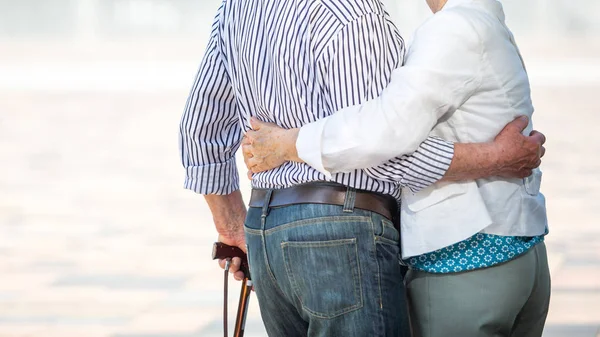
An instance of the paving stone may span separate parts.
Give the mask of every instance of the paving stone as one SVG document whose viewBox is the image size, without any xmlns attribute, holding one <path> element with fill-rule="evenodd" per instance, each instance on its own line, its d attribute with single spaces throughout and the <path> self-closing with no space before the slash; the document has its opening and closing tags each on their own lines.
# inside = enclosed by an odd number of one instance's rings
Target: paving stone
<svg viewBox="0 0 600 337">
<path fill-rule="evenodd" d="M 600 293 L 600 264 L 581 264 L 581 259 L 579 264 L 569 264 L 569 260 L 567 259 L 564 266 L 559 274 L 554 277 L 552 281 L 552 288 L 557 291 L 579 289 L 579 290 L 594 291 Z M 600 262 L 597 260 L 594 262 Z"/>
<path fill-rule="evenodd" d="M 141 313 L 126 327 L 117 331 L 118 334 L 126 335 L 135 334 L 183 334 L 185 335 L 197 333 L 197 331 L 219 317 L 219 314 L 211 310 L 201 309 L 180 309 L 165 307 L 159 307 L 147 312 Z"/>
<path fill-rule="evenodd" d="M 16 292 L 0 292 L 0 302 L 14 301 L 15 300 L 20 297 L 20 293 Z"/>
<path fill-rule="evenodd" d="M 593 325 L 548 325 L 545 327 L 543 337 L 597 337 L 597 334 L 600 333 L 600 323 Z"/>
<path fill-rule="evenodd" d="M 129 290 L 144 289 L 172 290 L 179 289 L 185 282 L 188 277 L 182 276 L 149 276 L 120 274 L 108 275 L 104 274 L 92 275 L 79 275 L 75 274 L 62 277 L 56 280 L 53 284 L 55 286 L 97 286 L 115 289 L 131 289 Z"/>
<path fill-rule="evenodd" d="M 111 337 L 195 337 L 202 336 L 195 332 L 191 333 L 176 333 L 164 332 L 162 333 L 155 333 L 133 334 L 121 334 L 119 333 L 111 335 Z"/>
<path fill-rule="evenodd" d="M 56 271 L 60 272 L 71 271 L 77 268 L 78 264 L 76 262 L 67 260 L 39 260 L 41 261 L 36 261 L 28 266 L 27 269 L 33 271 Z"/>
<path fill-rule="evenodd" d="M 129 322 L 131 318 L 123 317 L 99 317 L 95 318 L 87 317 L 81 317 L 77 318 L 73 317 L 55 316 L 36 316 L 22 317 L 0 316 L 0 325 L 10 325 L 14 324 L 23 325 L 29 324 L 30 325 L 87 325 L 110 326 L 116 325 L 117 326 L 123 325 Z"/>
<path fill-rule="evenodd" d="M 600 292 L 596 291 L 581 291 L 577 288 L 575 291 L 567 290 L 563 291 L 559 290 L 554 290 L 552 294 L 549 313 L 547 320 L 548 324 L 575 325 L 600 325 Z"/>
<path fill-rule="evenodd" d="M 260 319 L 247 319 L 246 323 L 245 332 L 245 336 L 259 337 L 257 336 L 263 337 L 267 336 L 263 323 Z M 210 324 L 199 332 L 198 336 L 207 337 L 219 337 L 223 335 L 223 324 L 221 320 L 215 320 Z M 233 331 L 233 327 L 230 323 L 229 331 Z"/>
</svg>

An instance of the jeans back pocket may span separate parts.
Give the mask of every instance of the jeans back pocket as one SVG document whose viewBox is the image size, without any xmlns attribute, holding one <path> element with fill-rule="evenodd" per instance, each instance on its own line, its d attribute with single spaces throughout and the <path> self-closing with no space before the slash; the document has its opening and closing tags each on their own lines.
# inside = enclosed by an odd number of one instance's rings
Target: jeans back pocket
<svg viewBox="0 0 600 337">
<path fill-rule="evenodd" d="M 286 270 L 295 295 L 300 300 L 303 310 L 316 317 L 330 319 L 361 308 L 363 304 L 360 270 L 356 238 L 327 241 L 295 242 L 281 242 Z"/>
</svg>

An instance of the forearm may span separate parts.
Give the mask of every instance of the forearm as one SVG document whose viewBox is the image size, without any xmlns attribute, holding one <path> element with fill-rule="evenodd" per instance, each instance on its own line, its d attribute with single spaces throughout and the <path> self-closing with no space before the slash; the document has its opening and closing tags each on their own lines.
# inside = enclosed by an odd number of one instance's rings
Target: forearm
<svg viewBox="0 0 600 337">
<path fill-rule="evenodd" d="M 414 101 L 392 102 L 395 98 L 385 93 L 380 96 L 359 106 L 354 106 L 343 109 L 330 116 L 310 124 L 304 125 L 299 132 L 296 143 L 298 157 L 321 172 L 326 174 L 330 173 L 347 172 L 357 169 L 362 169 L 379 165 L 393 157 L 410 154 L 416 151 L 421 143 L 426 139 L 437 118 L 437 113 L 429 113 L 432 109 Z M 414 111 L 423 111 L 423 113 L 414 113 Z"/>
<path fill-rule="evenodd" d="M 431 142 L 436 139 L 431 137 L 420 145 L 420 150 L 411 155 L 397 157 L 377 167 L 367 169 L 368 174 L 381 180 L 390 180 L 398 182 L 414 191 L 421 189 L 440 180 L 447 181 L 473 180 L 493 176 L 499 176 L 507 178 L 523 178 L 530 175 L 532 169 L 539 166 L 545 150 L 543 146 L 545 138 L 540 132 L 533 132 L 529 137 L 522 134 L 523 130 L 527 127 L 529 120 L 525 117 L 520 117 L 505 126 L 492 142 L 484 143 L 461 143 L 449 144 L 441 139 Z M 272 154 L 277 153 L 281 162 L 276 165 L 272 165 L 260 158 L 249 166 L 254 173 L 275 167 L 286 161 L 292 161 L 303 162 L 297 150 L 298 129 L 285 130 L 280 128 L 271 126 L 267 132 L 256 138 L 258 143 L 271 145 L 266 148 L 262 145 L 259 152 Z M 267 142 L 272 135 L 277 134 L 276 141 Z M 319 156 L 321 152 L 315 151 L 313 156 Z M 305 160 L 309 164 L 314 167 L 309 160 Z M 256 158 L 250 158 L 251 162 Z"/>
<path fill-rule="evenodd" d="M 244 243 L 244 233 L 243 226 L 247 211 L 242 198 L 241 192 L 238 190 L 226 195 L 204 195 L 212 214 L 214 223 L 219 234 L 237 243 Z"/>
<path fill-rule="evenodd" d="M 441 181 L 454 181 L 473 180 L 498 175 L 502 172 L 502 165 L 498 151 L 498 146 L 493 143 L 456 143 L 454 146 L 454 156 L 449 167 Z"/>
<path fill-rule="evenodd" d="M 393 158 L 378 166 L 365 169 L 365 172 L 370 176 L 379 180 L 397 183 L 404 187 L 409 188 L 412 192 L 417 192 L 441 180 L 444 176 L 449 168 L 454 156 L 454 144 L 436 137 L 430 137 L 420 145 L 418 149 L 414 153 Z"/>
</svg>

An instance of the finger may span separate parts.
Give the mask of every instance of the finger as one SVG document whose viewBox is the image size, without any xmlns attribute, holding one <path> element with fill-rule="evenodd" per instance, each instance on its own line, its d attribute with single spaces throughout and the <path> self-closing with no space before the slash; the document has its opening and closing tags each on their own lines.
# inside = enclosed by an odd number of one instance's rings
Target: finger
<svg viewBox="0 0 600 337">
<path fill-rule="evenodd" d="M 518 177 L 520 178 L 524 178 L 528 177 L 532 175 L 532 170 L 530 169 L 525 169 L 520 171 Z"/>
<path fill-rule="evenodd" d="M 248 161 L 247 167 L 254 173 L 259 173 L 267 170 L 271 168 L 266 166 L 262 159 L 259 159 L 255 157 L 252 158 L 249 158 Z"/>
<path fill-rule="evenodd" d="M 272 168 L 262 164 L 256 164 L 252 169 L 252 170 L 254 173 L 258 173 L 266 171 Z"/>
<path fill-rule="evenodd" d="M 509 129 L 514 129 L 519 131 L 517 132 L 522 132 L 527 126 L 529 122 L 529 118 L 526 116 L 520 116 L 505 126 L 504 130 Z"/>
<path fill-rule="evenodd" d="M 251 156 L 248 152 L 243 149 L 243 156 L 244 162 L 247 168 L 251 168 L 250 167 L 249 159 L 251 158 Z"/>
<path fill-rule="evenodd" d="M 256 138 L 257 132 L 253 130 L 250 130 L 245 133 L 245 138 L 248 143 L 252 144 L 253 142 Z"/>
<path fill-rule="evenodd" d="M 249 161 L 253 158 L 254 158 L 254 156 L 250 150 L 246 149 L 247 150 L 243 150 L 243 156 L 244 162 L 247 168 L 249 168 L 252 166 Z"/>
<path fill-rule="evenodd" d="M 256 173 L 256 171 L 254 171 L 254 167 L 255 167 L 261 163 L 261 159 L 260 161 L 257 157 L 250 157 L 252 158 L 248 158 L 248 165 L 247 163 L 248 168 L 252 169 L 253 172 Z"/>
<path fill-rule="evenodd" d="M 238 257 L 234 257 L 232 260 L 229 271 L 232 275 L 233 274 L 240 270 L 241 264 L 241 259 Z"/>
<path fill-rule="evenodd" d="M 259 163 L 255 164 L 249 169 L 251 170 L 253 174 L 256 174 L 267 170 L 269 168 L 265 168 L 262 164 L 257 164 Z"/>
<path fill-rule="evenodd" d="M 242 139 L 242 146 L 245 145 L 251 145 L 252 143 L 251 139 L 246 135 L 248 134 L 245 134 Z"/>
<path fill-rule="evenodd" d="M 240 265 L 239 265 L 241 262 L 240 258 L 235 257 L 231 262 L 229 272 L 233 274 L 235 280 L 241 281 L 245 276 L 244 272 L 240 271 Z M 225 269 L 226 260 L 222 259 L 219 259 L 218 262 L 221 268 Z"/>
<path fill-rule="evenodd" d="M 543 146 L 541 146 L 540 153 L 540 158 L 541 158 L 545 155 L 546 151 L 545 147 Z"/>
<path fill-rule="evenodd" d="M 530 134 L 529 136 L 531 137 L 534 136 L 539 137 L 544 140 L 543 141 L 542 143 L 543 145 L 546 141 L 547 140 L 545 135 L 542 133 L 536 130 L 533 130 Z"/>
<path fill-rule="evenodd" d="M 261 126 L 265 123 L 263 123 L 255 117 L 251 117 L 250 122 L 250 124 L 253 130 L 260 130 Z"/>
<path fill-rule="evenodd" d="M 255 163 L 251 164 L 249 162 L 248 167 L 249 171 L 249 175 L 251 171 L 252 174 L 256 174 L 260 172 L 262 171 L 258 170 L 259 167 L 258 164 Z"/>
<path fill-rule="evenodd" d="M 252 180 L 253 178 L 253 174 L 252 170 L 248 170 L 247 172 L 247 176 L 249 180 Z"/>
<path fill-rule="evenodd" d="M 545 135 L 537 131 L 532 131 L 529 137 L 539 144 L 542 145 L 546 142 L 546 138 Z"/>
<path fill-rule="evenodd" d="M 242 147 L 242 149 L 243 155 L 249 157 L 247 158 L 252 158 L 253 156 L 253 151 L 252 153 L 253 148 L 252 145 L 247 144 L 243 144 Z"/>
<path fill-rule="evenodd" d="M 244 272 L 240 271 L 238 271 L 233 274 L 235 280 L 240 281 L 242 281 L 243 280 L 245 276 Z"/>
</svg>

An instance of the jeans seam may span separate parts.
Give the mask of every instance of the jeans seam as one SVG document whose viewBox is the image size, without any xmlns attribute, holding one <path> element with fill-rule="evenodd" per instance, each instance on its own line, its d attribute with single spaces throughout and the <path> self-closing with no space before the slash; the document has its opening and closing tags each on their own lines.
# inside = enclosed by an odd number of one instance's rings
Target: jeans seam
<svg viewBox="0 0 600 337">
<path fill-rule="evenodd" d="M 261 242 L 263 246 L 262 248 L 263 250 L 263 257 L 265 261 L 265 267 L 268 275 L 271 280 L 276 291 L 285 298 L 287 297 L 283 291 L 280 287 L 272 271 L 270 263 L 268 257 L 268 255 L 266 247 L 266 236 L 264 232 L 264 228 L 266 221 L 266 217 L 261 217 L 261 227 L 263 228 L 261 231 Z"/>
<path fill-rule="evenodd" d="M 376 263 L 377 268 L 377 272 L 374 276 L 376 279 L 378 294 L 378 309 L 377 309 L 379 321 L 376 328 L 376 335 L 383 335 L 382 331 L 380 331 L 385 324 L 383 314 L 383 299 L 381 283 L 381 269 L 380 262 L 377 255 L 377 245 L 378 237 L 375 233 L 375 224 L 370 217 L 369 219 L 371 226 L 371 234 L 373 238 L 373 249 L 372 251 L 374 255 L 373 257 Z M 381 224 L 382 228 L 382 236 L 383 234 L 383 224 Z"/>
<path fill-rule="evenodd" d="M 246 232 L 253 235 L 258 235 L 259 237 L 262 233 L 262 231 L 258 229 L 253 229 L 246 226 L 245 229 Z"/>
<path fill-rule="evenodd" d="M 381 244 L 385 244 L 395 246 L 399 245 L 397 244 L 399 243 L 395 241 L 387 238 L 381 237 L 376 236 L 375 239 L 377 245 L 377 243 Z"/>
<path fill-rule="evenodd" d="M 284 246 L 301 247 L 313 248 L 324 247 L 330 247 L 337 246 L 350 243 L 356 243 L 356 238 L 351 238 L 349 239 L 344 239 L 324 241 L 301 241 L 297 242 L 293 241 L 294 242 L 287 241 L 281 243 L 282 249 Z"/>
<path fill-rule="evenodd" d="M 325 222 L 333 224 L 340 223 L 355 223 L 365 222 L 368 218 L 370 222 L 370 216 L 355 216 L 357 215 L 349 216 L 342 215 L 340 216 L 325 216 L 308 219 L 298 220 L 290 222 L 286 224 L 280 225 L 276 227 L 265 230 L 265 235 L 270 235 L 279 231 L 312 224 Z"/>
</svg>

